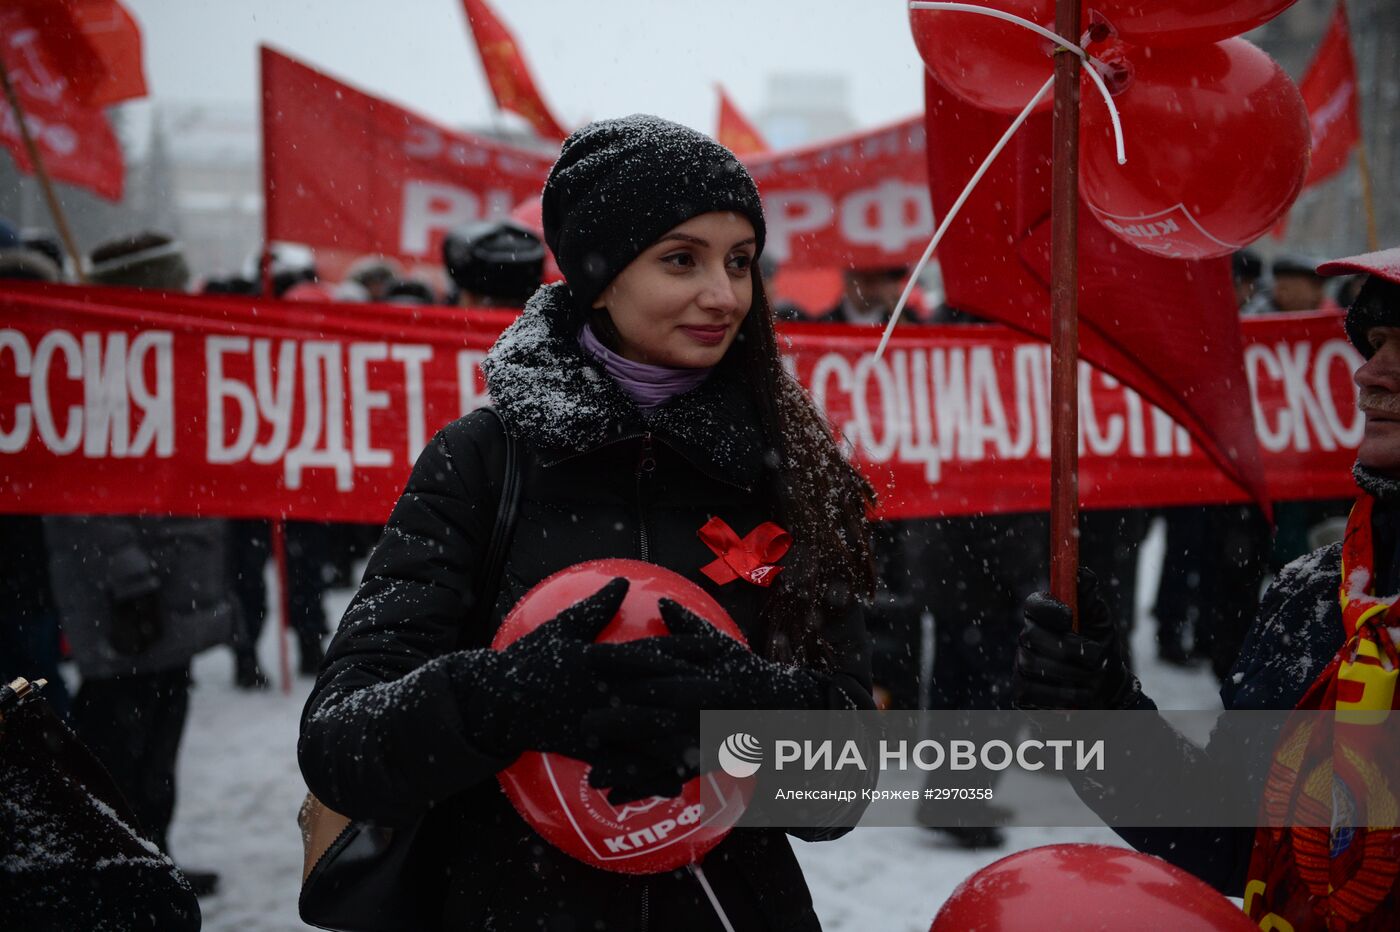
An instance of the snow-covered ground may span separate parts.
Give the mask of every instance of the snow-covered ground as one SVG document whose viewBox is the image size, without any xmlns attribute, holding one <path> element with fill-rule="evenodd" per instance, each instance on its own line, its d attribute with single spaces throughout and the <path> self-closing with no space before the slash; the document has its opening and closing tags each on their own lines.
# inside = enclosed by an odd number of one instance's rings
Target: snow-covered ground
<svg viewBox="0 0 1400 932">
<path fill-rule="evenodd" d="M 202 901 L 206 929 L 215 932 L 277 932 L 310 928 L 298 921 L 296 904 L 301 864 L 301 843 L 294 819 L 305 790 L 294 759 L 298 717 L 311 681 L 298 678 L 290 696 L 276 690 L 251 694 L 232 688 L 232 655 L 220 649 L 197 660 L 189 725 L 181 756 L 179 799 L 171 843 L 178 861 L 189 867 L 217 870 L 223 876 L 220 894 Z M 833 843 L 795 844 L 825 928 L 831 932 L 924 931 L 949 893 L 971 873 L 1013 851 L 1048 843 L 1082 841 L 1117 844 L 1116 836 L 1105 828 L 1012 828 L 1004 849 L 971 853 L 955 849 L 934 833 L 914 828 L 862 828 Z M 1134 649 L 1146 691 L 1164 708 L 1218 708 L 1215 682 L 1206 669 L 1184 671 L 1155 663 L 1154 626 L 1143 609 L 1155 591 L 1163 541 L 1159 524 L 1144 546 Z M 269 624 L 261 649 L 268 672 L 277 671 L 274 626 Z M 337 590 L 326 597 L 329 616 L 337 620 L 351 592 Z M 1042 783 L 1039 792 L 1073 794 L 1041 777 L 1021 777 Z"/>
</svg>

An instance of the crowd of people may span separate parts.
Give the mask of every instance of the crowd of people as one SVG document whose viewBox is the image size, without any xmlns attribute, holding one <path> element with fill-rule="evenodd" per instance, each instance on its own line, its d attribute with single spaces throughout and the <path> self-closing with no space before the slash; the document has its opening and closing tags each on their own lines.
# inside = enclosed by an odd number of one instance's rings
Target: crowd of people
<svg viewBox="0 0 1400 932">
<path fill-rule="evenodd" d="M 1065 628 L 1055 606 L 1031 597 L 1046 586 L 1048 523 L 1043 512 L 866 523 L 872 490 L 844 460 L 810 401 L 782 371 L 772 321 L 797 312 L 771 306 L 758 270 L 765 224 L 753 181 L 726 149 L 675 124 L 634 119 L 593 123 L 567 141 L 544 192 L 544 236 L 508 220 L 455 229 L 442 244 L 448 294 L 379 256 L 358 261 L 336 285 L 320 281 L 311 253 L 284 245 L 240 273 L 194 283 L 177 240 L 149 231 L 102 243 L 85 258 L 90 285 L 256 295 L 303 300 L 526 308 L 485 362 L 495 417 L 476 412 L 444 428 L 427 448 L 385 528 L 300 521 L 287 524 L 288 623 L 297 636 L 299 673 L 318 677 L 303 723 L 300 757 L 309 787 L 325 802 L 358 818 L 395 819 L 450 800 L 501 844 L 454 851 L 445 915 L 466 923 L 549 921 L 561 911 L 630 929 L 616 912 L 640 908 L 663 928 L 695 913 L 700 893 L 686 877 L 603 875 L 535 844 L 497 791 L 493 774 L 525 749 L 580 756 L 625 798 L 672 794 L 689 774 L 696 708 L 987 709 L 1053 705 L 1061 695 L 1023 674 L 1053 664 L 1053 651 L 1024 653 L 1023 624 Z M 266 521 L 164 516 L 0 516 L 5 561 L 0 680 L 48 678 L 48 699 L 110 773 L 148 839 L 166 854 L 194 655 L 222 645 L 233 651 L 239 688 L 266 688 L 256 649 L 268 613 Z M 1104 639 L 1121 646 L 1134 623 L 1140 547 L 1154 518 L 1166 520 L 1166 557 L 1154 607 L 1159 658 L 1177 665 L 1207 663 L 1226 684 L 1257 612 L 1265 577 L 1328 539 L 1349 502 L 1281 505 L 1277 535 L 1254 507 L 1217 505 L 1084 513 L 1081 554 L 1096 580 Z M 700 633 L 682 606 L 663 607 L 674 643 L 600 652 L 588 641 L 620 603 L 626 583 L 611 584 L 504 652 L 486 648 L 505 608 L 549 572 L 592 557 L 631 554 L 640 523 L 643 558 L 687 572 L 697 565 L 695 529 L 719 512 L 742 534 L 765 520 L 780 521 L 796 541 L 780 587 L 733 586 L 718 595 L 758 650 L 738 653 Z M 711 880 L 745 928 L 815 928 L 800 871 L 780 835 L 737 833 L 707 860 Z M 1260 258 L 1241 251 L 1234 265 L 1241 315 L 1339 306 L 1356 293 L 1329 295 L 1315 261 L 1280 256 L 1265 279 Z M 524 442 L 526 497 L 499 592 L 477 591 L 491 519 L 472 497 L 495 487 L 506 433 Z M 846 271 L 840 302 L 808 318 L 867 327 L 886 323 L 909 271 L 899 267 Z M 0 280 L 71 281 L 56 239 L 0 226 Z M 1096 702 L 1121 707 L 1132 680 L 1132 658 L 1118 646 L 1110 669 L 1085 674 Z M 635 722 L 599 698 L 598 682 L 667 726 L 624 737 Z M 942 828 L 929 825 L 966 848 L 995 848 L 1005 841 L 997 828 Z M 348 585 L 359 589 L 330 644 L 323 593 Z M 979 326 L 972 314 L 942 305 L 913 323 Z M 216 874 L 184 867 L 194 892 L 213 892 Z M 547 243 L 564 280 L 541 288 Z M 80 687 L 70 699 L 60 663 L 74 665 Z"/>
</svg>

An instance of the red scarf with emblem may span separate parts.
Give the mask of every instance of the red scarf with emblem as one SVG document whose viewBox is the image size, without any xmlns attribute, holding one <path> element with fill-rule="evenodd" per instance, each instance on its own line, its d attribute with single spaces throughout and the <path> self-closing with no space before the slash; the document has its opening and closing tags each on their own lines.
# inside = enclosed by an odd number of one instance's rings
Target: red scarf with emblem
<svg viewBox="0 0 1400 932">
<path fill-rule="evenodd" d="M 1345 643 L 1297 704 L 1298 711 L 1337 711 L 1334 717 L 1304 716 L 1300 723 L 1286 728 L 1272 763 L 1264 794 L 1265 824 L 1256 834 L 1244 897 L 1244 912 L 1262 928 L 1285 932 L 1331 932 L 1335 930 L 1394 930 L 1400 928 L 1400 801 L 1400 751 L 1381 737 L 1395 732 L 1374 727 L 1400 706 L 1396 688 L 1400 660 L 1392 633 L 1400 628 L 1400 597 L 1376 598 L 1372 529 L 1373 497 L 1361 497 L 1351 511 L 1343 544 L 1340 593 Z M 1336 818 L 1333 811 L 1348 807 L 1345 819 Z M 1293 827 L 1270 828 L 1288 821 Z"/>
</svg>

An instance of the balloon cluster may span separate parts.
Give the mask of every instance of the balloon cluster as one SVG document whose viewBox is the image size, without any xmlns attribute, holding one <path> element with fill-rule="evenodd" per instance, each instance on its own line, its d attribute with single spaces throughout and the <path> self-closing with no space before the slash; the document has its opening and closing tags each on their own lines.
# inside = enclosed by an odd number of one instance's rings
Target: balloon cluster
<svg viewBox="0 0 1400 932">
<path fill-rule="evenodd" d="M 589 764 L 560 754 L 527 752 L 497 775 L 505 793 L 523 819 L 556 848 L 585 863 L 604 870 L 633 874 L 658 873 L 698 862 L 726 836 L 745 809 L 753 791 L 754 778 L 736 779 L 719 770 L 688 781 L 677 798 L 653 797 L 614 805 L 604 792 L 588 784 Z M 652 564 L 626 559 L 603 559 L 577 564 L 546 578 L 524 595 L 503 621 L 491 645 L 499 651 L 620 575 L 629 579 L 629 589 L 617 615 L 596 640 L 600 643 L 620 643 L 640 638 L 670 635 L 657 610 L 661 597 L 677 601 L 742 643 L 743 634 L 721 605 L 697 585 L 674 572 Z"/>
<path fill-rule="evenodd" d="M 1116 162 L 1109 108 L 1087 82 L 1082 86 L 1080 189 L 1082 198 L 1099 221 L 1120 238 L 1149 253 L 1191 260 L 1229 254 L 1267 232 L 1297 197 L 1307 172 L 1310 139 L 1308 115 L 1299 91 L 1280 66 L 1256 46 L 1237 36 L 1276 16 L 1296 0 L 1086 0 L 1081 44 L 1112 93 L 1126 134 L 1126 165 Z M 910 8 L 914 39 L 928 71 L 953 94 L 978 108 L 1017 114 L 1053 73 L 1053 42 L 1020 26 L 979 13 Z M 1055 0 L 972 0 L 971 5 L 1010 14 L 1053 29 Z"/>
</svg>

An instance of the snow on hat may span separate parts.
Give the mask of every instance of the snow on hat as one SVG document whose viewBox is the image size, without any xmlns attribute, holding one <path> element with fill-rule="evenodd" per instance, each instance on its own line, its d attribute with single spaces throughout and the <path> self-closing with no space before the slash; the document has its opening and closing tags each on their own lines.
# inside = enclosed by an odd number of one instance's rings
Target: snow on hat
<svg viewBox="0 0 1400 932">
<path fill-rule="evenodd" d="M 184 290 L 188 285 L 189 271 L 185 261 L 181 244 L 166 234 L 147 231 L 109 241 L 95 248 L 90 255 L 91 266 L 87 278 L 93 284 L 176 290 Z"/>
<path fill-rule="evenodd" d="M 1368 277 L 1347 311 L 1345 329 L 1350 340 L 1367 359 L 1375 353 L 1367 339 L 1367 332 L 1374 326 L 1400 326 L 1400 246 L 1390 249 L 1328 261 L 1317 267 L 1318 274 L 1325 276 L 1349 274 L 1364 274 Z"/>
<path fill-rule="evenodd" d="M 761 202 L 753 178 L 730 150 L 699 132 L 654 116 L 638 114 L 627 117 L 593 122 L 577 130 L 563 144 L 561 153 L 551 170 L 542 194 L 542 217 L 545 236 L 580 310 L 587 309 L 622 269 L 663 234 L 691 218 L 712 211 L 736 211 L 749 219 L 756 231 L 758 255 L 764 246 L 765 226 Z"/>
</svg>

